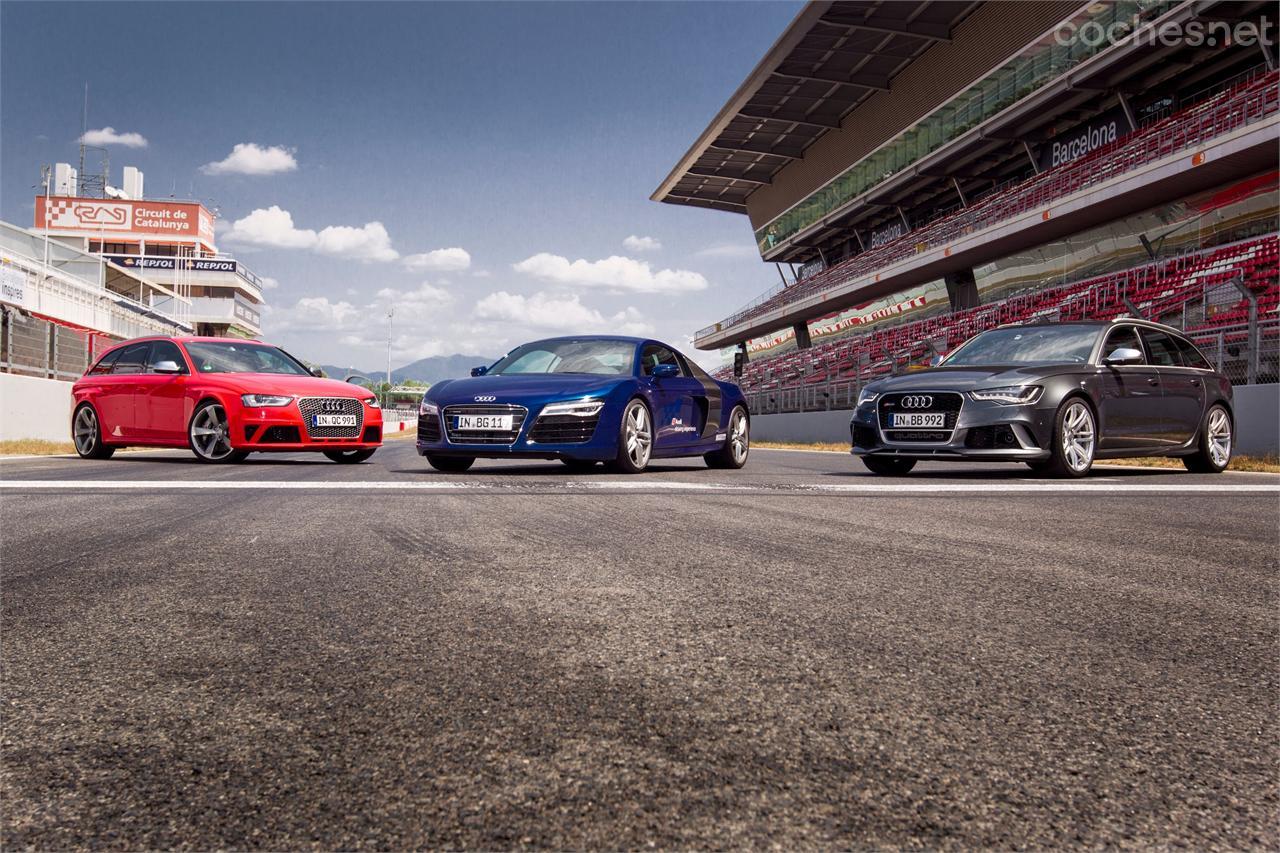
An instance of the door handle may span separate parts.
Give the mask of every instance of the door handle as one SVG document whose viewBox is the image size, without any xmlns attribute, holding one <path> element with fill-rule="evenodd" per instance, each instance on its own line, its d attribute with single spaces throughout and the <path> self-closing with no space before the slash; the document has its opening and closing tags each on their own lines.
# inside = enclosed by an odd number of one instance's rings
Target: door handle
<svg viewBox="0 0 1280 853">
<path fill-rule="evenodd" d="M 1189 383 L 1194 387 L 1198 387 L 1201 385 L 1201 381 L 1197 378 L 1192 378 Z"/>
<path fill-rule="evenodd" d="M 1148 384 L 1152 386 L 1156 386 L 1159 384 L 1159 380 L 1156 378 L 1148 378 Z"/>
</svg>

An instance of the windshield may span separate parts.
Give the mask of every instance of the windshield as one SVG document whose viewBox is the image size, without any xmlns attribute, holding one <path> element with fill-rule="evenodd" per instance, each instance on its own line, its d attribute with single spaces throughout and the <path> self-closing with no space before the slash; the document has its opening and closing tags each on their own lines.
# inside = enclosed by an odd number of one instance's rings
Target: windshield
<svg viewBox="0 0 1280 853">
<path fill-rule="evenodd" d="M 186 342 L 185 347 L 198 373 L 254 373 L 296 375 L 310 375 L 308 369 L 283 351 L 273 346 L 238 341 L 234 342 Z"/>
<path fill-rule="evenodd" d="M 536 342 L 518 347 L 496 363 L 487 373 L 501 375 L 534 374 L 575 374 L 628 375 L 632 372 L 636 345 L 625 341 L 575 341 L 561 340 Z"/>
<path fill-rule="evenodd" d="M 945 367 L 1025 364 L 1087 363 L 1099 332 L 1098 326 L 1064 325 L 1060 326 L 1025 326 L 996 329 L 981 333 L 946 358 L 941 364 Z"/>
</svg>

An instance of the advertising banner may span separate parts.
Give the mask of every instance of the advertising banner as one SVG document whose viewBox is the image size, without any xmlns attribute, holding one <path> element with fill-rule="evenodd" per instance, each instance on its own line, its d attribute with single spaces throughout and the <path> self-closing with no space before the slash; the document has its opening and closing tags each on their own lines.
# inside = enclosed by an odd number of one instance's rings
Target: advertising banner
<svg viewBox="0 0 1280 853">
<path fill-rule="evenodd" d="M 1074 160 L 1115 141 L 1134 129 L 1123 110 L 1116 108 L 1102 114 L 1090 121 L 1059 133 L 1041 145 L 1036 153 L 1040 171 L 1044 171 Z"/>
<path fill-rule="evenodd" d="M 123 255 L 112 255 L 107 258 L 117 265 L 125 268 L 169 270 L 175 269 L 175 264 L 180 264 L 181 269 L 194 271 L 237 272 L 237 262 L 230 259 L 175 257 L 142 257 Z"/>
<path fill-rule="evenodd" d="M 26 270 L 13 265 L 6 260 L 0 262 L 0 301 L 7 304 L 30 310 L 36 308 L 36 298 L 35 287 L 30 281 Z"/>
<path fill-rule="evenodd" d="M 165 202 L 36 196 L 35 227 L 61 231 L 76 231 L 97 234 L 123 234 L 160 235 L 172 237 L 202 238 L 213 244 L 213 222 L 211 214 L 199 203 Z"/>
</svg>

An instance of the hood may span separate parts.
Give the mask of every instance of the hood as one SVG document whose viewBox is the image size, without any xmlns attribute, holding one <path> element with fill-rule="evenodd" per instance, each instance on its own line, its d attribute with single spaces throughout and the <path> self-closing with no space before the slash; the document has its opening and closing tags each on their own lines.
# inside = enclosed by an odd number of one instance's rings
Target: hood
<svg viewBox="0 0 1280 853">
<path fill-rule="evenodd" d="M 202 374 L 198 377 L 205 380 L 220 378 L 240 393 L 251 393 L 308 396 L 347 397 L 361 399 L 372 396 L 373 392 L 354 384 L 338 380 L 309 376 L 245 373 L 230 374 Z"/>
<path fill-rule="evenodd" d="M 1018 365 L 995 365 L 979 367 L 940 367 L 882 379 L 868 384 L 867 388 L 878 393 L 923 390 L 950 390 L 961 391 L 987 387 L 995 387 L 1036 383 L 1056 375 L 1078 371 L 1088 365 L 1048 365 L 1040 366 Z"/>
<path fill-rule="evenodd" d="M 623 382 L 630 381 L 632 377 L 576 374 L 528 374 L 524 375 L 490 375 L 445 381 L 432 386 L 425 398 L 432 402 L 449 404 L 475 401 L 476 396 L 495 396 L 499 402 L 527 400 L 570 399 L 583 396 L 605 396 Z"/>
</svg>

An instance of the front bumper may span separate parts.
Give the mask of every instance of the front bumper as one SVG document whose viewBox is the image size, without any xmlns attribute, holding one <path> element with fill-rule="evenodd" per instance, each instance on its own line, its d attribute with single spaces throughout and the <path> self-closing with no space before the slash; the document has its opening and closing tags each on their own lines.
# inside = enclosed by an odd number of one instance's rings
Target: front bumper
<svg viewBox="0 0 1280 853">
<path fill-rule="evenodd" d="M 606 461 L 616 458 L 616 431 L 607 427 L 609 406 L 589 426 L 580 430 L 573 441 L 557 440 L 557 433 L 548 432 L 539 416 L 525 417 L 510 435 L 493 435 L 482 441 L 468 440 L 468 436 L 445 426 L 444 415 L 419 415 L 416 446 L 419 455 L 497 458 L 564 459 Z"/>
<path fill-rule="evenodd" d="M 1035 461 L 1049 459 L 1055 410 L 1032 405 L 1010 405 L 975 401 L 963 394 L 963 402 L 952 431 L 943 440 L 915 441 L 893 440 L 883 431 L 875 402 L 864 404 L 855 410 L 850 423 L 851 453 L 855 456 L 898 457 L 920 459 L 994 461 Z"/>
<path fill-rule="evenodd" d="M 288 406 L 277 407 L 243 408 L 228 413 L 232 447 L 238 450 L 261 452 L 309 451 L 372 449 L 381 447 L 383 430 L 381 411 L 362 404 L 363 412 L 354 436 L 326 437 L 312 435 L 296 403 Z"/>
</svg>

